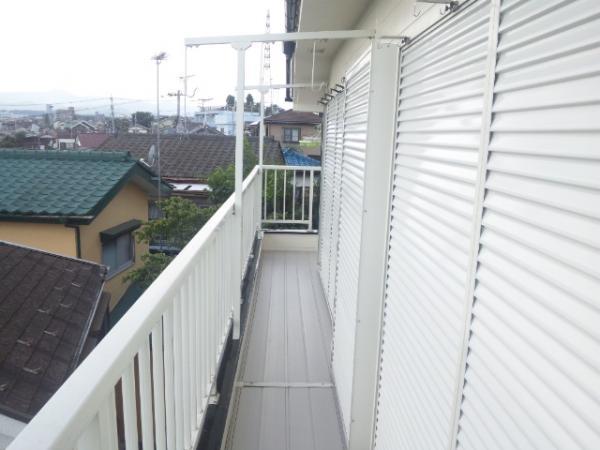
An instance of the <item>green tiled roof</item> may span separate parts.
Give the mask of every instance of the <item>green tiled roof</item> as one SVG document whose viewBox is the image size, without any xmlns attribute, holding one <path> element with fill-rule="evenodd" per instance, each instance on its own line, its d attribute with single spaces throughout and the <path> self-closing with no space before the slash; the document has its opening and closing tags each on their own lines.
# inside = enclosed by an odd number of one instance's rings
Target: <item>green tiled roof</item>
<svg viewBox="0 0 600 450">
<path fill-rule="evenodd" d="M 55 151 L 0 149 L 0 218 L 26 219 L 34 217 L 40 219 L 76 219 L 89 220 L 99 213 L 134 173 L 139 174 L 150 180 L 151 173 L 125 152 Z"/>
</svg>

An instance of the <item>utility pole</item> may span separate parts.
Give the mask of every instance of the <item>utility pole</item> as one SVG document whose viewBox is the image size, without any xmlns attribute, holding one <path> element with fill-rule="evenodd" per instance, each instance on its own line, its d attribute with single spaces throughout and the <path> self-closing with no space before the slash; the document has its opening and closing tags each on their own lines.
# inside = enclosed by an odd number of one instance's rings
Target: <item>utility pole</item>
<svg viewBox="0 0 600 450">
<path fill-rule="evenodd" d="M 113 97 L 111 94 L 110 100 L 111 120 L 111 128 L 112 134 L 115 134 L 116 130 L 115 129 L 115 123 L 114 108 L 114 104 Z"/>
<path fill-rule="evenodd" d="M 176 91 L 178 92 L 173 92 L 166 94 L 171 97 L 176 96 L 177 98 L 177 112 L 175 124 L 175 128 L 178 125 L 180 117 L 180 99 L 182 95 L 185 95 L 179 90 Z"/>
<path fill-rule="evenodd" d="M 160 209 L 161 193 L 161 164 L 160 141 L 160 105 L 159 98 L 160 100 L 159 68 L 162 61 L 166 59 L 166 52 L 162 52 L 151 58 L 156 62 L 156 112 L 157 110 L 156 118 L 157 122 L 156 133 L 156 140 L 157 162 L 157 172 L 158 178 L 157 182 L 158 194 L 158 204 Z"/>
</svg>

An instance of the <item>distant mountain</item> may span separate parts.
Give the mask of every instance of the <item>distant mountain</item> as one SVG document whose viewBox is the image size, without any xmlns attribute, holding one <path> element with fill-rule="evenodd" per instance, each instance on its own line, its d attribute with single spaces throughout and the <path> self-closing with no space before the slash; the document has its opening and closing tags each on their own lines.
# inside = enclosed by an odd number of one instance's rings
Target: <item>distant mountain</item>
<svg viewBox="0 0 600 450">
<path fill-rule="evenodd" d="M 35 114 L 46 110 L 46 104 L 52 104 L 55 110 L 60 109 L 65 109 L 71 106 L 75 107 L 75 112 L 87 115 L 97 112 L 110 115 L 110 97 L 84 97 L 75 95 L 65 91 L 53 90 L 52 91 L 30 92 L 0 92 L 0 111 L 7 111 L 18 112 L 24 115 Z M 151 101 L 141 101 L 133 99 L 114 98 L 115 116 L 128 115 L 136 111 L 156 111 L 156 104 Z M 173 101 L 169 99 L 162 102 L 161 107 L 161 114 L 176 114 L 176 105 L 172 105 Z"/>
</svg>

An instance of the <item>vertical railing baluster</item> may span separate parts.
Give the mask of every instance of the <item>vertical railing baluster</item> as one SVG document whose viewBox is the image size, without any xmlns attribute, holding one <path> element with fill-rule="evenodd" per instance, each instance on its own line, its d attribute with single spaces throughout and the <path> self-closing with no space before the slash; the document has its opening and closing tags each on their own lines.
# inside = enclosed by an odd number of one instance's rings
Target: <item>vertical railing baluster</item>
<svg viewBox="0 0 600 450">
<path fill-rule="evenodd" d="M 175 404 L 175 377 L 174 370 L 175 366 L 174 361 L 174 336 L 173 321 L 174 307 L 172 302 L 170 307 L 168 307 L 163 317 L 164 335 L 164 347 L 165 403 L 167 448 L 171 450 L 176 448 Z"/>
<path fill-rule="evenodd" d="M 132 361 L 121 377 L 122 394 L 123 402 L 124 433 L 125 437 L 125 446 L 126 450 L 138 450 L 138 439 L 137 416 L 135 381 L 134 362 Z"/>
<path fill-rule="evenodd" d="M 306 175 L 306 170 L 303 170 L 303 174 L 302 191 L 302 215 L 301 220 L 304 221 L 305 219 L 305 195 Z"/>
<path fill-rule="evenodd" d="M 182 282 L 180 293 L 180 319 L 181 341 L 181 367 L 183 419 L 183 441 L 186 449 L 191 446 L 191 401 L 190 378 L 190 366 L 188 358 L 190 345 L 189 338 L 188 320 L 189 314 L 189 286 L 186 280 Z"/>
<path fill-rule="evenodd" d="M 118 450 L 118 439 L 116 415 L 115 388 L 110 389 L 109 393 L 98 414 L 100 441 L 100 448 L 103 450 Z"/>
<path fill-rule="evenodd" d="M 202 402 L 201 376 L 202 370 L 202 365 L 201 361 L 202 355 L 201 332 L 202 334 L 201 318 L 202 296 L 200 274 L 203 268 L 202 264 L 203 260 L 203 250 L 197 257 L 198 260 L 193 270 L 194 290 L 193 300 L 195 305 L 193 314 L 194 330 L 193 350 L 195 363 L 195 376 L 194 380 L 195 388 L 195 428 L 199 428 L 201 422 Z"/>
<path fill-rule="evenodd" d="M 188 418 L 190 425 L 190 439 L 193 443 L 194 430 L 196 429 L 196 369 L 196 357 L 194 349 L 195 341 L 195 332 L 196 328 L 195 317 L 196 297 L 194 289 L 194 271 L 195 267 L 192 267 L 188 276 L 187 282 L 188 290 L 188 297 L 187 302 L 188 308 L 187 317 L 183 318 L 187 321 L 188 338 L 188 343 L 187 347 L 188 351 L 188 366 L 190 370 L 188 385 L 189 385 L 190 409 Z M 195 258 L 194 264 L 198 263 Z"/>
<path fill-rule="evenodd" d="M 143 449 L 154 449 L 154 437 L 152 393 L 151 383 L 149 339 L 146 339 L 142 345 L 138 352 L 138 364 L 139 384 L 140 406 L 142 441 Z"/>
<path fill-rule="evenodd" d="M 154 411 L 156 446 L 156 450 L 162 450 L 166 449 L 165 409 L 165 403 L 164 372 L 163 343 L 163 333 L 162 318 L 153 329 L 151 334 L 152 350 L 152 363 Z"/>
<path fill-rule="evenodd" d="M 276 203 L 277 197 L 277 171 L 275 168 L 273 171 L 274 176 L 274 180 L 273 199 L 274 206 L 273 209 L 273 219 L 276 220 L 276 207 L 277 201 Z"/>
<path fill-rule="evenodd" d="M 174 365 L 175 397 L 175 424 L 176 448 L 180 449 L 184 448 L 184 431 L 183 408 L 183 379 L 182 374 L 183 370 L 182 351 L 181 309 L 181 288 L 174 299 L 173 320 L 173 343 Z"/>
<path fill-rule="evenodd" d="M 292 184 L 292 220 L 295 220 L 295 213 L 296 193 L 296 171 L 293 171 Z"/>
<path fill-rule="evenodd" d="M 283 172 L 284 175 L 283 180 L 283 220 L 285 220 L 286 216 L 286 197 L 287 177 L 287 170 L 284 169 Z"/>
<path fill-rule="evenodd" d="M 309 219 L 308 230 L 312 230 L 313 228 L 313 202 L 314 186 L 313 188 L 314 182 L 314 171 L 311 167 L 310 172 L 310 176 L 309 197 Z"/>
<path fill-rule="evenodd" d="M 267 220 L 267 194 L 268 178 L 268 174 L 267 169 L 263 170 L 263 214 L 262 216 L 263 220 Z"/>
</svg>

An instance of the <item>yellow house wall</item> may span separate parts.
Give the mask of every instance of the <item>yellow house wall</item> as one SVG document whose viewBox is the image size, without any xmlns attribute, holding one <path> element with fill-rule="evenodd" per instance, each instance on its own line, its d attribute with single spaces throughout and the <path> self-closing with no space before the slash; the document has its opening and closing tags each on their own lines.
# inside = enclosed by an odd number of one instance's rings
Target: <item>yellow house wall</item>
<svg viewBox="0 0 600 450">
<path fill-rule="evenodd" d="M 128 183 L 89 225 L 80 226 L 81 244 L 81 258 L 95 262 L 102 263 L 102 247 L 100 239 L 100 232 L 133 219 L 148 221 L 148 196 L 143 190 L 133 183 Z M 112 310 L 126 290 L 130 283 L 123 283 L 123 278 L 132 270 L 141 266 L 141 256 L 148 252 L 148 245 L 136 242 L 135 247 L 134 264 L 106 281 L 105 290 L 111 294 L 110 309 Z"/>
<path fill-rule="evenodd" d="M 62 224 L 34 223 L 11 221 L 0 221 L 0 240 L 1 240 L 58 254 L 71 257 L 77 257 L 76 238 L 75 229 L 66 227 Z"/>
</svg>

